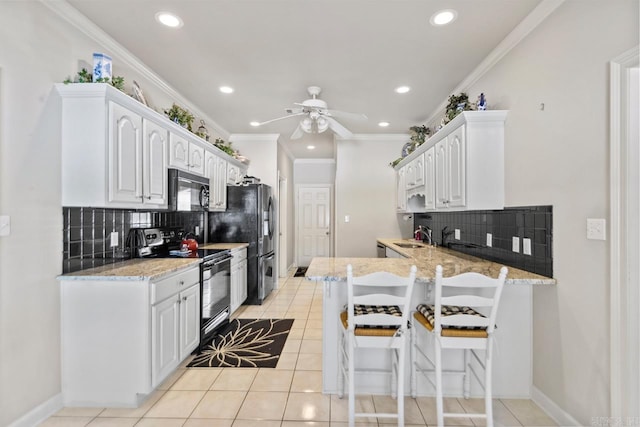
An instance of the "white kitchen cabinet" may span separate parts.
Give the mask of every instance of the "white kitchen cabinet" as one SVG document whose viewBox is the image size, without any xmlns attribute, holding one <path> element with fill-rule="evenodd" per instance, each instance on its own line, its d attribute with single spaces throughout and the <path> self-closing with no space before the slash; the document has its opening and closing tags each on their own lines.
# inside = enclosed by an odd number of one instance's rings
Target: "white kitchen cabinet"
<svg viewBox="0 0 640 427">
<path fill-rule="evenodd" d="M 227 164 L 226 160 L 207 150 L 205 153 L 205 174 L 210 180 L 210 199 L 209 211 L 225 211 L 227 204 Z"/>
<path fill-rule="evenodd" d="M 205 150 L 213 153 L 224 162 L 224 182 L 228 180 L 226 169 L 227 162 L 239 169 L 240 180 L 247 168 L 241 163 L 165 117 L 106 83 L 79 83 L 70 85 L 56 84 L 53 96 L 60 97 L 52 105 L 51 114 L 59 116 L 59 122 L 51 122 L 51 143 L 59 144 L 61 148 L 62 206 L 123 208 L 128 209 L 167 209 L 167 169 L 169 165 L 203 176 L 208 176 L 205 172 Z M 226 207 L 226 201 L 219 198 L 219 202 Z"/>
<path fill-rule="evenodd" d="M 188 141 L 185 137 L 172 132 L 170 133 L 169 154 L 169 165 L 201 176 L 205 176 L 205 151 L 204 147 L 195 142 Z"/>
<path fill-rule="evenodd" d="M 153 279 L 135 276 L 120 277 L 60 276 L 61 294 L 62 391 L 64 406 L 87 406 L 102 407 L 111 406 L 132 407 L 139 406 L 149 394 L 171 374 L 199 343 L 200 305 L 199 264 L 195 263 L 172 273 Z"/>
<path fill-rule="evenodd" d="M 227 184 L 232 185 L 238 185 L 241 181 L 242 180 L 239 166 L 231 164 L 227 164 Z"/>
<path fill-rule="evenodd" d="M 232 250 L 231 254 L 233 257 L 231 261 L 231 305 L 230 309 L 231 313 L 238 309 L 247 297 L 247 249 L 245 248 Z"/>
<path fill-rule="evenodd" d="M 461 113 L 395 167 L 400 181 L 403 168 L 412 165 L 414 176 L 418 159 L 423 156 L 424 178 L 424 186 L 415 184 L 416 179 L 407 190 L 406 196 L 409 201 L 405 206 L 407 211 L 420 212 L 435 210 L 480 210 L 504 208 L 504 127 L 507 111 L 472 111 Z M 398 207 L 402 206 L 400 190 L 398 196 Z M 424 196 L 424 202 L 418 198 Z M 433 176 L 433 183 L 428 182 Z"/>
<path fill-rule="evenodd" d="M 424 156 L 425 155 L 421 154 L 407 165 L 406 176 L 406 187 L 408 191 L 414 188 L 424 186 Z"/>
<path fill-rule="evenodd" d="M 406 258 L 406 257 L 390 248 L 389 247 L 385 247 L 385 257 L 388 258 L 398 258 L 402 259 Z"/>
<path fill-rule="evenodd" d="M 397 200 L 397 211 L 402 213 L 407 211 L 407 207 L 406 173 L 407 170 L 405 166 L 396 171 L 398 172 L 396 176 Z"/>
</svg>

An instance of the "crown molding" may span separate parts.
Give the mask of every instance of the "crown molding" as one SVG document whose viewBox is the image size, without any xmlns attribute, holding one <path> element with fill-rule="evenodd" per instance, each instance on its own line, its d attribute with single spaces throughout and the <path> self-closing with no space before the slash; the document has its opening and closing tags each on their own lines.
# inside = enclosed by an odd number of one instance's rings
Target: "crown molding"
<svg viewBox="0 0 640 427">
<path fill-rule="evenodd" d="M 175 100 L 175 102 L 183 105 L 192 112 L 199 118 L 205 121 L 209 127 L 225 139 L 229 139 L 230 133 L 205 113 L 188 100 L 172 87 L 150 68 L 134 55 L 72 6 L 65 0 L 52 1 L 48 0 L 38 0 L 42 4 L 58 15 L 85 35 L 100 45 L 109 52 L 112 57 L 117 59 L 137 72 L 163 92 Z"/>
<path fill-rule="evenodd" d="M 471 86 L 475 83 L 489 71 L 508 53 L 536 28 L 566 0 L 544 0 L 515 27 L 489 54 L 451 93 L 468 92 Z M 442 115 L 446 108 L 448 100 L 444 100 L 434 111 L 424 123 L 431 123 Z"/>
</svg>

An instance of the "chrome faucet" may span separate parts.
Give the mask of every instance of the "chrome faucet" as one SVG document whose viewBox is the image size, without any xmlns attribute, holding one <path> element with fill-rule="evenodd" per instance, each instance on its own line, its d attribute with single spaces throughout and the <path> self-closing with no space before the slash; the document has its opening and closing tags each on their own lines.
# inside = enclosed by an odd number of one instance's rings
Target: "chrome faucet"
<svg viewBox="0 0 640 427">
<path fill-rule="evenodd" d="M 430 245 L 432 244 L 432 231 L 429 227 L 425 227 L 424 229 L 422 225 L 419 225 L 417 230 L 414 232 L 414 236 L 417 232 L 421 237 L 422 235 L 422 241 L 427 244 Z"/>
</svg>

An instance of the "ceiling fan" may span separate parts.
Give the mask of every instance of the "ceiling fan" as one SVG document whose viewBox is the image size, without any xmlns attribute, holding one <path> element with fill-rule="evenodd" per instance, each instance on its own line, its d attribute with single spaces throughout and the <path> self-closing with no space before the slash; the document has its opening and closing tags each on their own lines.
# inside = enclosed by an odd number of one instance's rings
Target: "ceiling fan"
<svg viewBox="0 0 640 427">
<path fill-rule="evenodd" d="M 285 109 L 288 115 L 259 123 L 259 126 L 292 117 L 302 117 L 296 129 L 289 139 L 298 139 L 305 133 L 321 133 L 329 129 L 342 138 L 348 138 L 352 136 L 351 132 L 337 121 L 334 117 L 342 117 L 363 120 L 368 118 L 363 114 L 351 113 L 328 109 L 326 102 L 318 98 L 322 88 L 315 86 L 309 86 L 307 90 L 311 98 L 298 103 L 293 104 L 299 107 Z"/>
</svg>

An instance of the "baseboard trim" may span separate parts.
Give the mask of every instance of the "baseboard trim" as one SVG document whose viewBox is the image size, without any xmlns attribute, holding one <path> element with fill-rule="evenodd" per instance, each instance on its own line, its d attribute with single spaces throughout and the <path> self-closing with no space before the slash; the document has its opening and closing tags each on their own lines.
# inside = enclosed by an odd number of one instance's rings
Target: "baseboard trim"
<svg viewBox="0 0 640 427">
<path fill-rule="evenodd" d="M 61 392 L 60 394 L 55 395 L 10 424 L 8 427 L 32 427 L 38 425 L 45 420 L 63 408 L 63 398 Z"/>
<path fill-rule="evenodd" d="M 531 399 L 555 421 L 559 426 L 580 426 L 583 424 L 579 422 L 536 387 L 532 385 L 532 390 Z"/>
</svg>

